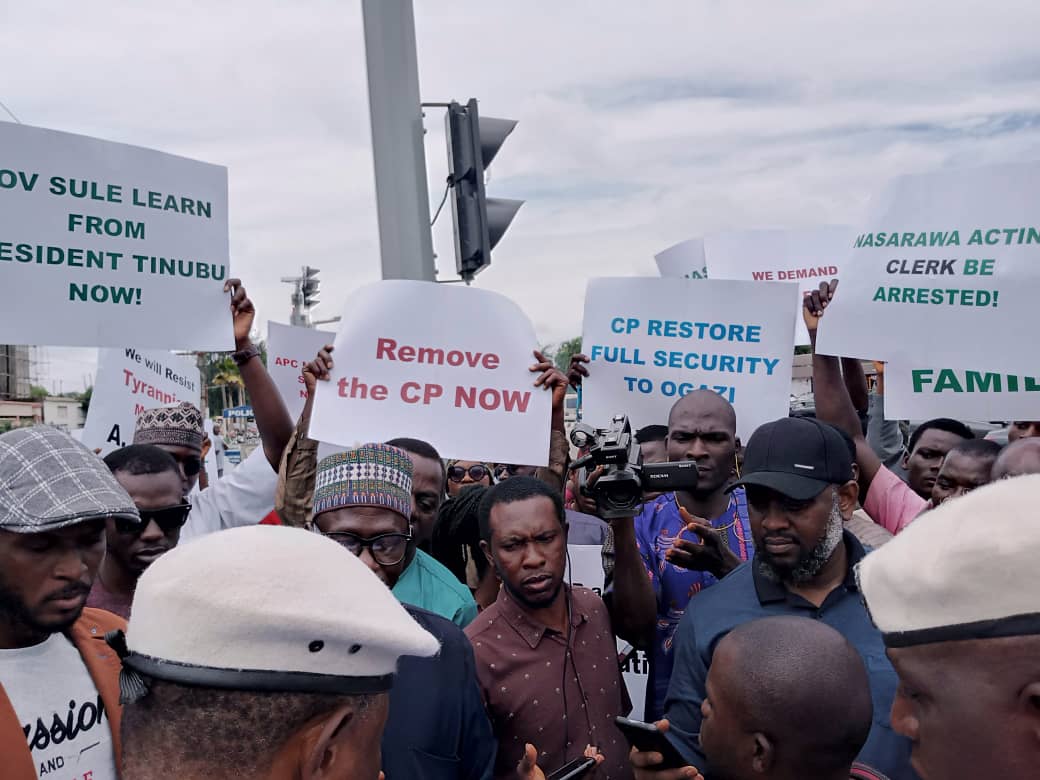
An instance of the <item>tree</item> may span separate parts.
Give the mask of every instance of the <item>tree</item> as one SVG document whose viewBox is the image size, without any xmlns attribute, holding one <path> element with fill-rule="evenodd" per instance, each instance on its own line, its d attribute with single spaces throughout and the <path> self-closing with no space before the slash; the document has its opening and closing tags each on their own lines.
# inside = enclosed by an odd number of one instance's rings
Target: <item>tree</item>
<svg viewBox="0 0 1040 780">
<path fill-rule="evenodd" d="M 557 368 L 562 371 L 566 372 L 569 367 L 572 356 L 581 351 L 581 336 L 577 336 L 563 342 L 547 356 L 552 358 Z"/>
<path fill-rule="evenodd" d="M 89 386 L 82 394 L 79 395 L 80 405 L 84 414 L 88 413 L 92 397 L 93 386 Z"/>
<path fill-rule="evenodd" d="M 49 393 L 47 389 L 43 387 L 35 385 L 30 385 L 30 398 L 33 400 L 42 400 L 49 396 Z"/>
</svg>

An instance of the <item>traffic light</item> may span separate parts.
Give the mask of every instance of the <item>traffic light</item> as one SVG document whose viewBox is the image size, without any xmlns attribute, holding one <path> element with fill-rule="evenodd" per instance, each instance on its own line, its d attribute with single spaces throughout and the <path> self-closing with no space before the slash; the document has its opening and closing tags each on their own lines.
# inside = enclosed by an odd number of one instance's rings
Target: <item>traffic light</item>
<svg viewBox="0 0 1040 780">
<path fill-rule="evenodd" d="M 517 123 L 513 120 L 479 116 L 476 99 L 470 99 L 464 107 L 455 101 L 449 104 L 446 117 L 450 182 L 454 189 L 452 205 L 455 239 L 457 273 L 468 283 L 478 273 L 490 264 L 491 250 L 499 241 L 524 201 L 485 197 L 485 170 Z"/>
<path fill-rule="evenodd" d="M 303 307 L 310 308 L 318 304 L 317 296 L 319 292 L 319 281 L 316 277 L 320 270 L 307 266 L 303 266 L 303 276 L 301 282 L 301 289 L 303 297 Z"/>
</svg>

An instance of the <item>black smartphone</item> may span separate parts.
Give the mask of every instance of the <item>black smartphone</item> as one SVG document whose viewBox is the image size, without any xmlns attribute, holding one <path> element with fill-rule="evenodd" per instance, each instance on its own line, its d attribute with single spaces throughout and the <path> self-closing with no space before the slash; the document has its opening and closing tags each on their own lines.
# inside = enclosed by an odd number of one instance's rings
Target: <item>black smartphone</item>
<svg viewBox="0 0 1040 780">
<path fill-rule="evenodd" d="M 655 768 L 664 769 L 680 768 L 689 764 L 661 731 L 652 724 L 633 720 L 619 716 L 614 719 L 616 724 L 625 736 L 631 746 L 642 752 L 657 752 L 663 756 L 663 762 Z"/>
<path fill-rule="evenodd" d="M 546 780 L 576 780 L 586 775 L 590 770 L 596 766 L 596 759 L 582 756 L 571 761 L 553 772 L 547 776 Z"/>
</svg>

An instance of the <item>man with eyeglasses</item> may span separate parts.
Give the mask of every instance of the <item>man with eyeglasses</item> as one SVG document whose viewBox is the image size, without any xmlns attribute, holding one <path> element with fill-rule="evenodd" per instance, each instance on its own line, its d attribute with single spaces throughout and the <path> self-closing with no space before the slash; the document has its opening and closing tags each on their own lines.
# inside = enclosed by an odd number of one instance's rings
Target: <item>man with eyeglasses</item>
<svg viewBox="0 0 1040 780">
<path fill-rule="evenodd" d="M 383 767 L 387 780 L 418 778 L 463 778 L 470 780 L 490 778 L 497 748 L 477 685 L 472 648 L 459 627 L 443 617 L 403 602 L 411 617 L 441 642 L 441 653 L 433 658 L 402 658 L 390 697 L 390 712 L 382 741 Z M 406 569 L 416 565 L 406 563 L 412 536 L 411 524 L 413 464 L 406 451 L 384 444 L 367 444 L 355 449 L 327 457 L 318 464 L 315 480 L 312 528 L 354 553 L 392 591 Z M 464 589 L 449 572 L 451 580 Z"/>
<path fill-rule="evenodd" d="M 153 562 L 178 544 L 181 530 L 192 507 L 184 498 L 180 473 L 176 460 L 166 451 L 150 445 L 131 445 L 112 452 L 103 459 L 116 480 L 131 497 L 140 514 L 140 522 L 118 517 L 109 519 L 106 524 L 106 554 L 100 566 L 87 601 L 87 606 L 103 609 L 129 620 L 137 580 Z"/>
</svg>

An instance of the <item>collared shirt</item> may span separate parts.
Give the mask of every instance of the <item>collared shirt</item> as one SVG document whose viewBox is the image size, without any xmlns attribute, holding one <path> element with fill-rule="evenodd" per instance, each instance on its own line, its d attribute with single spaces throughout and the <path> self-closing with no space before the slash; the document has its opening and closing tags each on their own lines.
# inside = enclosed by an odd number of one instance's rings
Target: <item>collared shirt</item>
<svg viewBox="0 0 1040 780">
<path fill-rule="evenodd" d="M 278 475 L 271 466 L 262 447 L 257 447 L 240 465 L 190 497 L 191 507 L 187 521 L 180 534 L 180 544 L 212 532 L 243 526 L 256 525 L 274 508 L 275 494 L 278 482 Z"/>
<path fill-rule="evenodd" d="M 888 468 L 882 465 L 871 482 L 862 508 L 875 522 L 893 534 L 898 534 L 928 507 L 928 502 L 922 498 Z"/>
<path fill-rule="evenodd" d="M 395 597 L 403 603 L 419 607 L 450 620 L 461 628 L 465 628 L 477 615 L 477 605 L 469 589 L 464 585 L 442 564 L 421 550 L 416 550 L 414 559 L 406 568 L 392 589 Z"/>
<path fill-rule="evenodd" d="M 705 696 L 705 683 L 712 655 L 720 639 L 736 626 L 759 618 L 780 615 L 793 615 L 821 620 L 842 634 L 859 651 L 867 669 L 873 704 L 873 724 L 866 743 L 859 755 L 860 760 L 884 773 L 893 780 L 910 780 L 917 777 L 910 767 L 911 742 L 892 731 L 889 715 L 899 679 L 887 658 L 881 634 L 873 625 L 861 598 L 854 576 L 854 566 L 867 552 L 852 534 L 846 531 L 843 535 L 849 561 L 849 568 L 844 582 L 832 591 L 819 607 L 763 576 L 751 562 L 736 569 L 717 585 L 696 598 L 681 622 L 675 637 L 676 653 L 674 671 L 665 705 L 665 715 L 670 721 L 669 738 L 690 763 L 702 769 L 706 764 L 697 739 L 701 724 L 701 704 Z"/>
<path fill-rule="evenodd" d="M 411 606 L 405 606 L 410 616 L 437 639 L 441 647 L 437 655 L 432 657 L 403 656 L 399 661 L 390 698 L 389 713 L 382 739 L 382 769 L 389 780 L 491 780 L 497 744 L 483 704 L 475 673 L 474 652 L 463 631 L 442 617 Z"/>
<path fill-rule="evenodd" d="M 605 757 L 595 776 L 601 780 L 632 778 L 628 744 L 614 723 L 615 717 L 627 711 L 625 688 L 618 665 L 616 646 L 605 606 L 599 597 L 583 587 L 569 588 L 571 602 L 569 637 L 530 618 L 502 587 L 495 603 L 485 609 L 465 631 L 474 647 L 478 680 L 499 746 L 494 775 L 498 779 L 513 778 L 527 741 L 538 749 L 538 765 L 548 774 L 583 754 L 586 744 L 594 744 Z"/>
<path fill-rule="evenodd" d="M 686 526 L 679 512 L 674 493 L 666 493 L 645 506 L 641 514 L 634 519 L 637 545 L 653 587 L 657 601 L 657 618 L 653 643 L 650 654 L 651 678 L 647 688 L 644 719 L 649 723 L 660 719 L 674 661 L 673 646 L 674 634 L 691 598 L 699 592 L 716 584 L 718 580 L 709 573 L 689 570 L 669 563 L 665 557 L 675 538 Z M 728 545 L 741 561 L 748 561 L 754 553 L 744 489 L 738 488 L 732 492 L 729 504 L 723 514 L 711 520 L 710 524 L 717 529 L 724 529 Z"/>
</svg>

